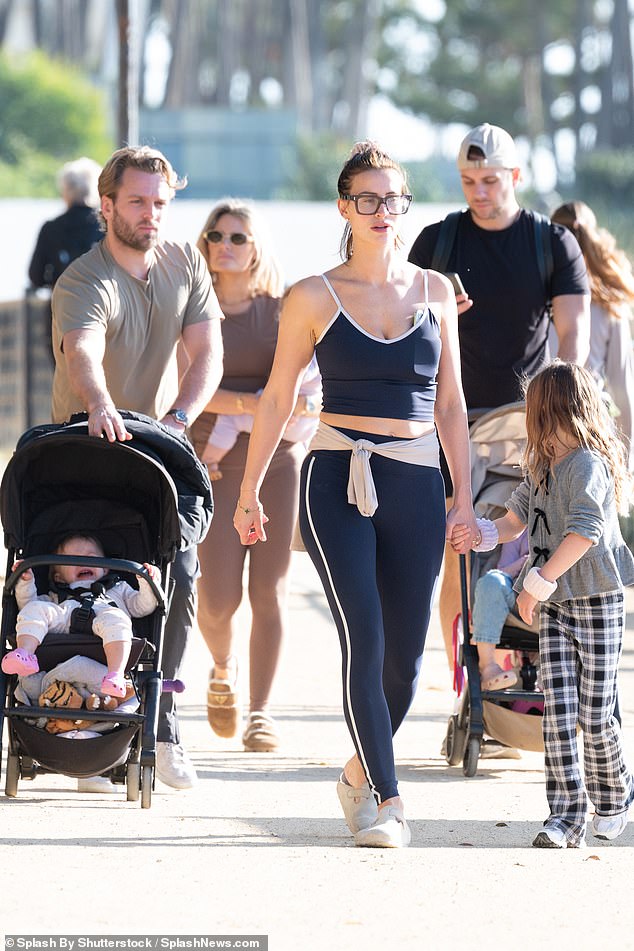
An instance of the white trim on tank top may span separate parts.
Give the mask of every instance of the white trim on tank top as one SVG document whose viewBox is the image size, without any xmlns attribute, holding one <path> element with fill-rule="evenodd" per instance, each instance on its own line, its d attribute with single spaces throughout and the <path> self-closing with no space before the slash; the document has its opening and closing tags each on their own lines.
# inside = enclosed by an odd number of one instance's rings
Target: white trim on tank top
<svg viewBox="0 0 634 951">
<path fill-rule="evenodd" d="M 334 300 L 337 305 L 337 309 L 317 339 L 315 345 L 319 344 L 340 313 L 363 335 L 376 342 L 383 344 L 392 344 L 404 339 L 415 331 L 421 324 L 429 311 L 428 290 L 428 271 L 424 270 L 425 307 L 417 310 L 414 316 L 414 322 L 411 328 L 395 338 L 386 339 L 378 337 L 368 332 L 345 310 L 332 285 L 325 274 L 320 275 Z"/>
</svg>

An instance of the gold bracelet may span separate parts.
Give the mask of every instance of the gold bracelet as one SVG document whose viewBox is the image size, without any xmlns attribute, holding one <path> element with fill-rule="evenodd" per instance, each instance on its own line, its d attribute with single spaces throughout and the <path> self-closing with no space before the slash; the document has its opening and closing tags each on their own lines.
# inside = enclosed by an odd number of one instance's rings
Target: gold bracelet
<svg viewBox="0 0 634 951">
<path fill-rule="evenodd" d="M 241 505 L 239 501 L 237 503 L 237 507 L 246 514 L 249 514 L 253 512 L 258 510 L 258 507 L 254 508 L 244 507 Z"/>
<path fill-rule="evenodd" d="M 243 414 L 245 410 L 243 397 L 240 392 L 236 397 L 236 404 L 239 414 Z"/>
</svg>

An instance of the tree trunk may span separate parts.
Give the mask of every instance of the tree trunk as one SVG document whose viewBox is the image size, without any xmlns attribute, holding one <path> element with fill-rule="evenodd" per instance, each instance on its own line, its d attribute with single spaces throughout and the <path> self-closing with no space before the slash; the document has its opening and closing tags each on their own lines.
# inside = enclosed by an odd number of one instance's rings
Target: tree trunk
<svg viewBox="0 0 634 951">
<path fill-rule="evenodd" d="M 628 0 L 614 0 L 613 16 L 611 25 L 612 43 L 611 78 L 611 128 L 610 145 L 615 148 L 631 146 L 634 142 L 634 85 L 630 17 Z"/>
<path fill-rule="evenodd" d="M 130 17 L 129 0 L 116 0 L 119 42 L 118 120 L 118 141 L 120 146 L 137 143 L 139 134 L 138 113 L 138 74 L 137 45 L 134 26 Z"/>
<path fill-rule="evenodd" d="M 305 131 L 312 127 L 313 107 L 312 67 L 308 28 L 308 14 L 306 0 L 290 0 L 290 38 L 292 53 L 293 77 L 299 129 Z"/>
</svg>

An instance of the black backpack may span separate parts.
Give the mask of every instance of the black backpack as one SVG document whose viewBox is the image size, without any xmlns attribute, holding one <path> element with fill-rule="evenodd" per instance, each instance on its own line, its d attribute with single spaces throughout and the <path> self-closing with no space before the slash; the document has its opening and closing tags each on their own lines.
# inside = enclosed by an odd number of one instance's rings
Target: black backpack
<svg viewBox="0 0 634 951">
<path fill-rule="evenodd" d="M 550 218 L 536 211 L 530 210 L 526 213 L 532 217 L 534 227 L 535 247 L 539 272 L 545 290 L 550 296 L 550 283 L 554 268 L 554 264 L 550 234 Z M 451 213 L 442 221 L 431 264 L 431 269 L 442 272 L 446 270 L 447 265 L 456 237 L 459 221 L 463 212 L 459 210 Z"/>
</svg>

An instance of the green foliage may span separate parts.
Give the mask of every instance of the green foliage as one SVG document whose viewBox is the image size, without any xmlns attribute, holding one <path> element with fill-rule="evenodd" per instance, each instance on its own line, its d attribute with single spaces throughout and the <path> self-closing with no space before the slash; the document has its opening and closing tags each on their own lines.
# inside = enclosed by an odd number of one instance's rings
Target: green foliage
<svg viewBox="0 0 634 951">
<path fill-rule="evenodd" d="M 0 160 L 0 197 L 25 198 L 42 198 L 57 197 L 56 184 L 56 179 L 60 166 L 59 159 L 41 152 L 25 149 L 18 163 L 8 163 Z"/>
<path fill-rule="evenodd" d="M 297 142 L 297 151 L 291 149 L 286 157 L 287 175 L 284 186 L 276 192 L 275 198 L 283 200 L 332 201 L 336 196 L 336 186 L 339 174 L 350 154 L 351 142 L 338 137 L 331 132 L 300 135 Z M 407 175 L 408 186 L 417 202 L 460 201 L 462 197 L 459 180 L 452 163 L 435 158 L 424 161 L 410 161 L 401 163 Z"/>
<path fill-rule="evenodd" d="M 619 246 L 634 260 L 634 234 L 632 230 L 632 216 L 631 209 L 634 198 L 634 148 L 610 151 L 605 150 L 583 153 L 578 156 L 574 191 L 563 194 L 563 200 L 581 199 L 593 208 L 599 224 L 613 233 Z"/>
<path fill-rule="evenodd" d="M 459 123 L 472 126 L 485 120 L 500 125 L 515 135 L 528 132 L 536 117 L 527 115 L 527 84 L 535 71 L 541 76 L 543 49 L 549 42 L 571 40 L 573 35 L 575 5 L 569 0 L 550 5 L 518 4 L 516 0 L 453 0 L 445 3 L 445 14 L 436 21 L 414 12 L 424 10 L 424 5 L 405 0 L 384 0 L 381 22 L 381 40 L 378 51 L 378 87 L 388 76 L 388 85 L 381 90 L 397 105 L 440 124 Z"/>
<path fill-rule="evenodd" d="M 407 172 L 408 186 L 416 202 L 428 202 L 463 201 L 463 196 L 458 175 L 453 163 L 447 163 L 446 160 L 430 159 L 425 161 L 410 161 L 401 163 Z"/>
<path fill-rule="evenodd" d="M 579 155 L 576 170 L 576 184 L 578 192 L 591 194 L 597 199 L 607 203 L 630 207 L 634 201 L 634 148 L 609 151 L 596 151 Z"/>
<path fill-rule="evenodd" d="M 0 54 L 0 196 L 29 195 L 56 195 L 55 175 L 61 163 L 84 154 L 102 162 L 112 150 L 112 141 L 107 132 L 107 109 L 103 95 L 96 91 L 79 71 L 52 59 L 37 51 L 19 61 Z"/>
<path fill-rule="evenodd" d="M 332 201 L 336 196 L 336 184 L 341 170 L 350 153 L 350 142 L 342 140 L 332 133 L 320 133 L 316 134 L 304 134 L 298 137 L 296 153 L 286 159 L 288 169 L 286 183 L 277 193 L 275 197 L 282 200 Z"/>
</svg>

